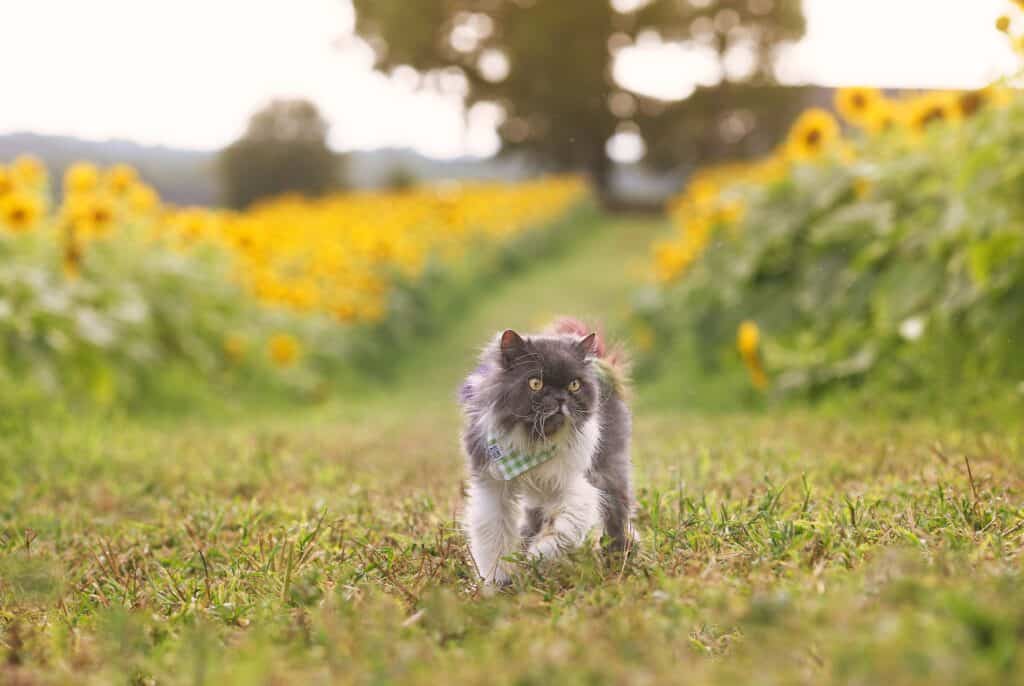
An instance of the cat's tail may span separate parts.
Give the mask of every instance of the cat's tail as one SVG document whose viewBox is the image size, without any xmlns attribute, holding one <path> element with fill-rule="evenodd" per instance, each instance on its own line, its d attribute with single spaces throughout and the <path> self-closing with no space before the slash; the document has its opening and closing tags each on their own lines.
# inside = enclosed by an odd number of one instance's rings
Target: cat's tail
<svg viewBox="0 0 1024 686">
<path fill-rule="evenodd" d="M 560 317 L 555 320 L 549 328 L 552 333 L 563 335 L 573 335 L 581 338 L 588 335 L 592 332 L 596 333 L 594 348 L 598 366 L 602 374 L 620 397 L 626 397 L 629 390 L 630 381 L 631 361 L 623 346 L 616 344 L 609 346 L 600 327 L 593 327 L 574 317 Z"/>
</svg>

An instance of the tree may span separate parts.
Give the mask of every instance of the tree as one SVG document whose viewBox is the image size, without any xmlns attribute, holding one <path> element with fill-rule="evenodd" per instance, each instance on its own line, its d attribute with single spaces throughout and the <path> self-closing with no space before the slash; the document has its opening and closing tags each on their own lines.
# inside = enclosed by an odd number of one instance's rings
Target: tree
<svg viewBox="0 0 1024 686">
<path fill-rule="evenodd" d="M 656 169 L 693 168 L 721 161 L 763 157 L 773 150 L 802 111 L 811 106 L 830 107 L 833 91 L 811 86 L 792 87 L 769 84 L 734 84 L 724 83 L 713 87 L 697 89 L 688 99 L 674 103 L 659 103 L 641 99 L 636 118 L 649 149 L 645 162 Z"/>
<path fill-rule="evenodd" d="M 669 41 L 691 41 L 711 49 L 721 63 L 730 50 L 745 50 L 753 65 L 741 79 L 752 84 L 772 84 L 775 48 L 781 42 L 798 38 L 805 28 L 799 0 L 553 0 L 355 0 L 357 32 L 374 48 L 379 66 L 385 70 L 408 66 L 439 81 L 464 85 L 468 107 L 481 102 L 498 103 L 506 114 L 500 132 L 505 150 L 525 149 L 540 163 L 558 169 L 587 169 L 599 190 L 606 190 L 610 168 L 605 150 L 607 142 L 624 123 L 638 128 L 641 135 L 660 104 L 628 94 L 612 75 L 616 53 L 642 36 Z"/>
<path fill-rule="evenodd" d="M 339 186 L 341 174 L 341 160 L 327 145 L 328 126 L 313 103 L 305 100 L 275 100 L 252 116 L 244 135 L 222 151 L 218 159 L 218 169 L 225 203 L 232 207 L 243 208 L 260 199 L 288 193 L 298 193 L 311 196 L 320 195 Z"/>
<path fill-rule="evenodd" d="M 395 191 L 400 191 L 407 190 L 415 186 L 417 182 L 417 178 L 414 172 L 407 167 L 401 164 L 395 164 L 387 173 L 383 184 L 384 188 Z"/>
</svg>

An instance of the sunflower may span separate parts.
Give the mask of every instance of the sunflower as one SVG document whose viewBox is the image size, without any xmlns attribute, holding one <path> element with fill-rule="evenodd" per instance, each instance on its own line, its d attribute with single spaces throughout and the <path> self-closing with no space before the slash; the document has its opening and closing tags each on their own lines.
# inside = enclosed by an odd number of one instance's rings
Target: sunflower
<svg viewBox="0 0 1024 686">
<path fill-rule="evenodd" d="M 835 105 L 837 110 L 847 122 L 859 127 L 866 128 L 868 123 L 872 118 L 874 111 L 884 103 L 884 97 L 879 89 L 862 87 L 850 87 L 837 90 L 835 97 Z"/>
<path fill-rule="evenodd" d="M 333 305 L 333 313 L 337 320 L 344 323 L 350 323 L 356 320 L 358 313 L 356 306 L 351 301 L 339 301 Z"/>
<path fill-rule="evenodd" d="M 0 197 L 6 195 L 14 190 L 14 179 L 12 173 L 6 168 L 0 165 Z"/>
<path fill-rule="evenodd" d="M 744 357 L 750 357 L 756 354 L 759 348 L 760 340 L 760 333 L 759 328 L 756 323 L 748 320 L 741 323 L 738 329 L 737 336 L 737 347 L 740 353 Z"/>
<path fill-rule="evenodd" d="M 958 121 L 962 116 L 957 104 L 957 99 L 953 94 L 942 92 L 933 92 L 922 95 L 907 102 L 905 106 L 905 123 L 912 133 L 916 135 L 922 134 L 925 129 L 936 123 Z"/>
<path fill-rule="evenodd" d="M 62 211 L 66 220 L 71 224 L 78 235 L 83 238 L 99 238 L 111 234 L 116 218 L 115 204 L 109 196 L 101 194 L 87 193 L 76 193 L 67 197 Z"/>
<path fill-rule="evenodd" d="M 97 188 L 99 180 L 99 173 L 97 168 L 92 164 L 84 162 L 78 162 L 71 165 L 66 171 L 64 177 L 64 183 L 65 193 L 88 193 L 93 191 Z"/>
<path fill-rule="evenodd" d="M 88 218 L 94 236 L 101 237 L 109 234 L 113 226 L 115 218 L 115 210 L 114 205 L 110 200 L 104 196 L 96 196 L 93 200 Z"/>
<path fill-rule="evenodd" d="M 955 102 L 959 115 L 965 118 L 972 116 L 989 105 L 998 106 L 1005 106 L 1010 100 L 1010 95 L 1007 88 L 993 85 L 982 89 L 960 93 L 956 95 Z"/>
<path fill-rule="evenodd" d="M 14 232 L 26 232 L 35 227 L 43 211 L 42 203 L 39 198 L 27 193 L 16 191 L 4 196 L 0 201 L 0 222 Z"/>
<path fill-rule="evenodd" d="M 107 187 L 114 195 L 121 196 L 125 195 L 138 180 L 138 175 L 135 169 L 129 165 L 125 164 L 117 164 L 110 168 L 105 175 L 105 182 Z"/>
<path fill-rule="evenodd" d="M 46 166 L 37 158 L 30 155 L 21 155 L 15 159 L 10 168 L 11 176 L 21 185 L 31 188 L 39 188 L 45 183 L 46 177 Z"/>
<path fill-rule="evenodd" d="M 84 254 L 81 242 L 75 233 L 74 224 L 67 224 L 64 228 L 64 238 L 62 254 L 62 267 L 65 275 L 70 279 L 76 278 L 80 275 Z"/>
<path fill-rule="evenodd" d="M 268 350 L 270 358 L 277 366 L 284 367 L 291 366 L 298 358 L 301 352 L 300 344 L 296 338 L 289 334 L 285 333 L 280 333 L 275 335 L 269 340 Z"/>
<path fill-rule="evenodd" d="M 746 206 L 742 200 L 731 200 L 733 201 L 722 202 L 714 209 L 712 214 L 714 222 L 732 225 L 738 224 L 746 216 Z"/>
<path fill-rule="evenodd" d="M 760 351 L 760 330 L 756 323 L 748 320 L 741 323 L 737 332 L 737 348 L 744 363 L 747 367 L 750 375 L 752 384 L 761 391 L 768 386 L 768 379 L 763 366 Z"/>
<path fill-rule="evenodd" d="M 675 241 L 663 241 L 654 246 L 654 255 L 655 277 L 661 283 L 671 282 L 681 275 L 688 265 L 684 249 L 680 243 Z"/>
<path fill-rule="evenodd" d="M 956 102 L 961 116 L 966 117 L 972 116 L 984 107 L 985 101 L 981 91 L 968 91 L 958 96 Z"/>
<path fill-rule="evenodd" d="M 192 207 L 180 210 L 170 218 L 169 225 L 180 240 L 179 247 L 187 247 L 214 233 L 215 223 L 215 216 L 199 208 Z"/>
<path fill-rule="evenodd" d="M 371 323 L 379 322 L 383 319 L 386 313 L 385 303 L 379 295 L 374 295 L 359 302 L 358 306 L 357 317 L 360 321 Z"/>
<path fill-rule="evenodd" d="M 128 192 L 128 199 L 130 207 L 136 212 L 142 214 L 148 214 L 158 208 L 160 201 L 159 196 L 154 189 L 142 182 L 132 184 Z"/>
<path fill-rule="evenodd" d="M 862 125 L 868 131 L 876 134 L 891 130 L 896 125 L 898 120 L 896 107 L 892 101 L 883 98 L 875 104 L 873 108 L 867 115 Z"/>
<path fill-rule="evenodd" d="M 789 156 L 796 160 L 813 160 L 818 158 L 833 144 L 840 139 L 840 131 L 838 123 L 831 114 L 821 108 L 812 108 L 804 112 L 797 120 L 791 129 L 787 139 L 786 149 Z"/>
</svg>

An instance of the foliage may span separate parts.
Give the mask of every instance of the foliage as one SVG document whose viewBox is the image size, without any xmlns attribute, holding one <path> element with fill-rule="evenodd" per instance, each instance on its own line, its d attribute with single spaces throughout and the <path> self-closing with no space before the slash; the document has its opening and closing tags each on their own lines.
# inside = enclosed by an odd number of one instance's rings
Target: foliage
<svg viewBox="0 0 1024 686">
<path fill-rule="evenodd" d="M 357 31 L 374 46 L 381 68 L 413 67 L 443 87 L 467 93 L 467 104 L 496 103 L 506 115 L 500 132 L 506 148 L 527 150 L 540 161 L 564 169 L 589 169 L 598 187 L 604 190 L 609 167 L 604 147 L 611 136 L 624 127 L 656 123 L 649 117 L 638 117 L 637 98 L 620 87 L 612 77 L 615 55 L 644 36 L 669 41 L 694 41 L 720 60 L 729 49 L 749 49 L 754 67 L 745 79 L 770 82 L 772 49 L 780 42 L 798 38 L 804 29 L 800 3 L 795 0 L 753 3 L 715 0 L 698 4 L 661 0 L 638 3 L 630 10 L 616 10 L 616 3 L 581 0 L 534 2 L 459 0 L 455 2 L 436 0 L 356 0 Z M 658 103 L 648 102 L 645 107 L 657 109 Z"/>
<path fill-rule="evenodd" d="M 266 385 L 318 396 L 347 375 L 379 371 L 389 352 L 436 326 L 446 307 L 485 279 L 498 278 L 523 260 L 568 239 L 584 194 L 582 185 L 573 179 L 550 179 L 510 186 L 487 184 L 421 189 L 404 193 L 331 196 L 317 201 L 282 198 L 242 213 L 161 207 L 156 194 L 123 165 L 104 172 L 86 163 L 68 169 L 62 205 L 49 212 L 46 175 L 36 161 L 24 157 L 0 171 L 0 332 L 0 391 L 29 380 L 40 389 L 86 394 L 102 402 L 150 396 L 170 377 L 204 383 Z"/>
<path fill-rule="evenodd" d="M 692 326 L 710 370 L 737 365 L 730 345 L 742 320 L 756 320 L 764 335 L 763 355 L 775 390 L 817 392 L 840 383 L 877 383 L 879 389 L 950 389 L 980 381 L 977 392 L 1024 379 L 1014 342 L 1024 334 L 1020 303 L 1024 300 L 1024 208 L 1015 192 L 1024 171 L 1015 152 L 1024 137 L 1024 102 L 1000 86 L 971 93 L 927 93 L 895 102 L 867 89 L 848 89 L 838 93 L 838 108 L 867 134 L 846 141 L 829 113 L 813 110 L 802 116 L 776 155 L 756 164 L 708 171 L 696 177 L 672 207 L 680 228 L 679 236 L 656 246 L 656 273 L 663 286 L 643 317 L 667 339 L 672 331 Z"/>
<path fill-rule="evenodd" d="M 755 159 L 770 154 L 794 120 L 808 104 L 817 100 L 823 91 L 820 87 L 724 81 L 714 86 L 702 86 L 682 101 L 665 103 L 641 99 L 634 118 L 648 148 L 643 162 L 654 169 L 665 171 L 694 170 L 731 161 Z"/>
<path fill-rule="evenodd" d="M 276 100 L 252 116 L 245 134 L 221 152 L 218 161 L 218 168 L 225 204 L 236 209 L 245 208 L 260 200 L 291 193 L 315 197 L 337 189 L 341 182 L 342 158 L 329 149 L 327 142 L 328 126 L 313 103 L 303 100 Z"/>
</svg>

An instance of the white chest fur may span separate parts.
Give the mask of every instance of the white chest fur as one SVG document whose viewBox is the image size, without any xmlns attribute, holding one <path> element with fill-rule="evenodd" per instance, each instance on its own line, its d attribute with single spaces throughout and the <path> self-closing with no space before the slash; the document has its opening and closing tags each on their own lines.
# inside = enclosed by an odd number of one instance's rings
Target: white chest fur
<svg viewBox="0 0 1024 686">
<path fill-rule="evenodd" d="M 590 466 L 598 446 L 600 435 L 600 425 L 598 417 L 592 416 L 577 430 L 566 430 L 552 439 L 557 449 L 551 459 L 517 477 L 524 496 L 531 500 L 545 500 L 556 499 L 578 480 L 583 478 Z"/>
<path fill-rule="evenodd" d="M 601 422 L 598 413 L 594 413 L 577 429 L 566 429 L 551 438 L 556 450 L 550 459 L 509 481 L 503 481 L 492 476 L 471 480 L 465 521 L 472 554 L 482 576 L 490 583 L 501 583 L 508 579 L 510 571 L 503 558 L 519 549 L 519 535 L 523 522 L 523 505 L 540 508 L 543 522 L 542 530 L 535 536 L 526 552 L 530 556 L 549 557 L 581 544 L 600 520 L 601 494 L 585 477 L 600 443 Z M 518 433 L 506 437 L 512 447 L 529 448 L 525 433 L 520 429 Z"/>
</svg>

